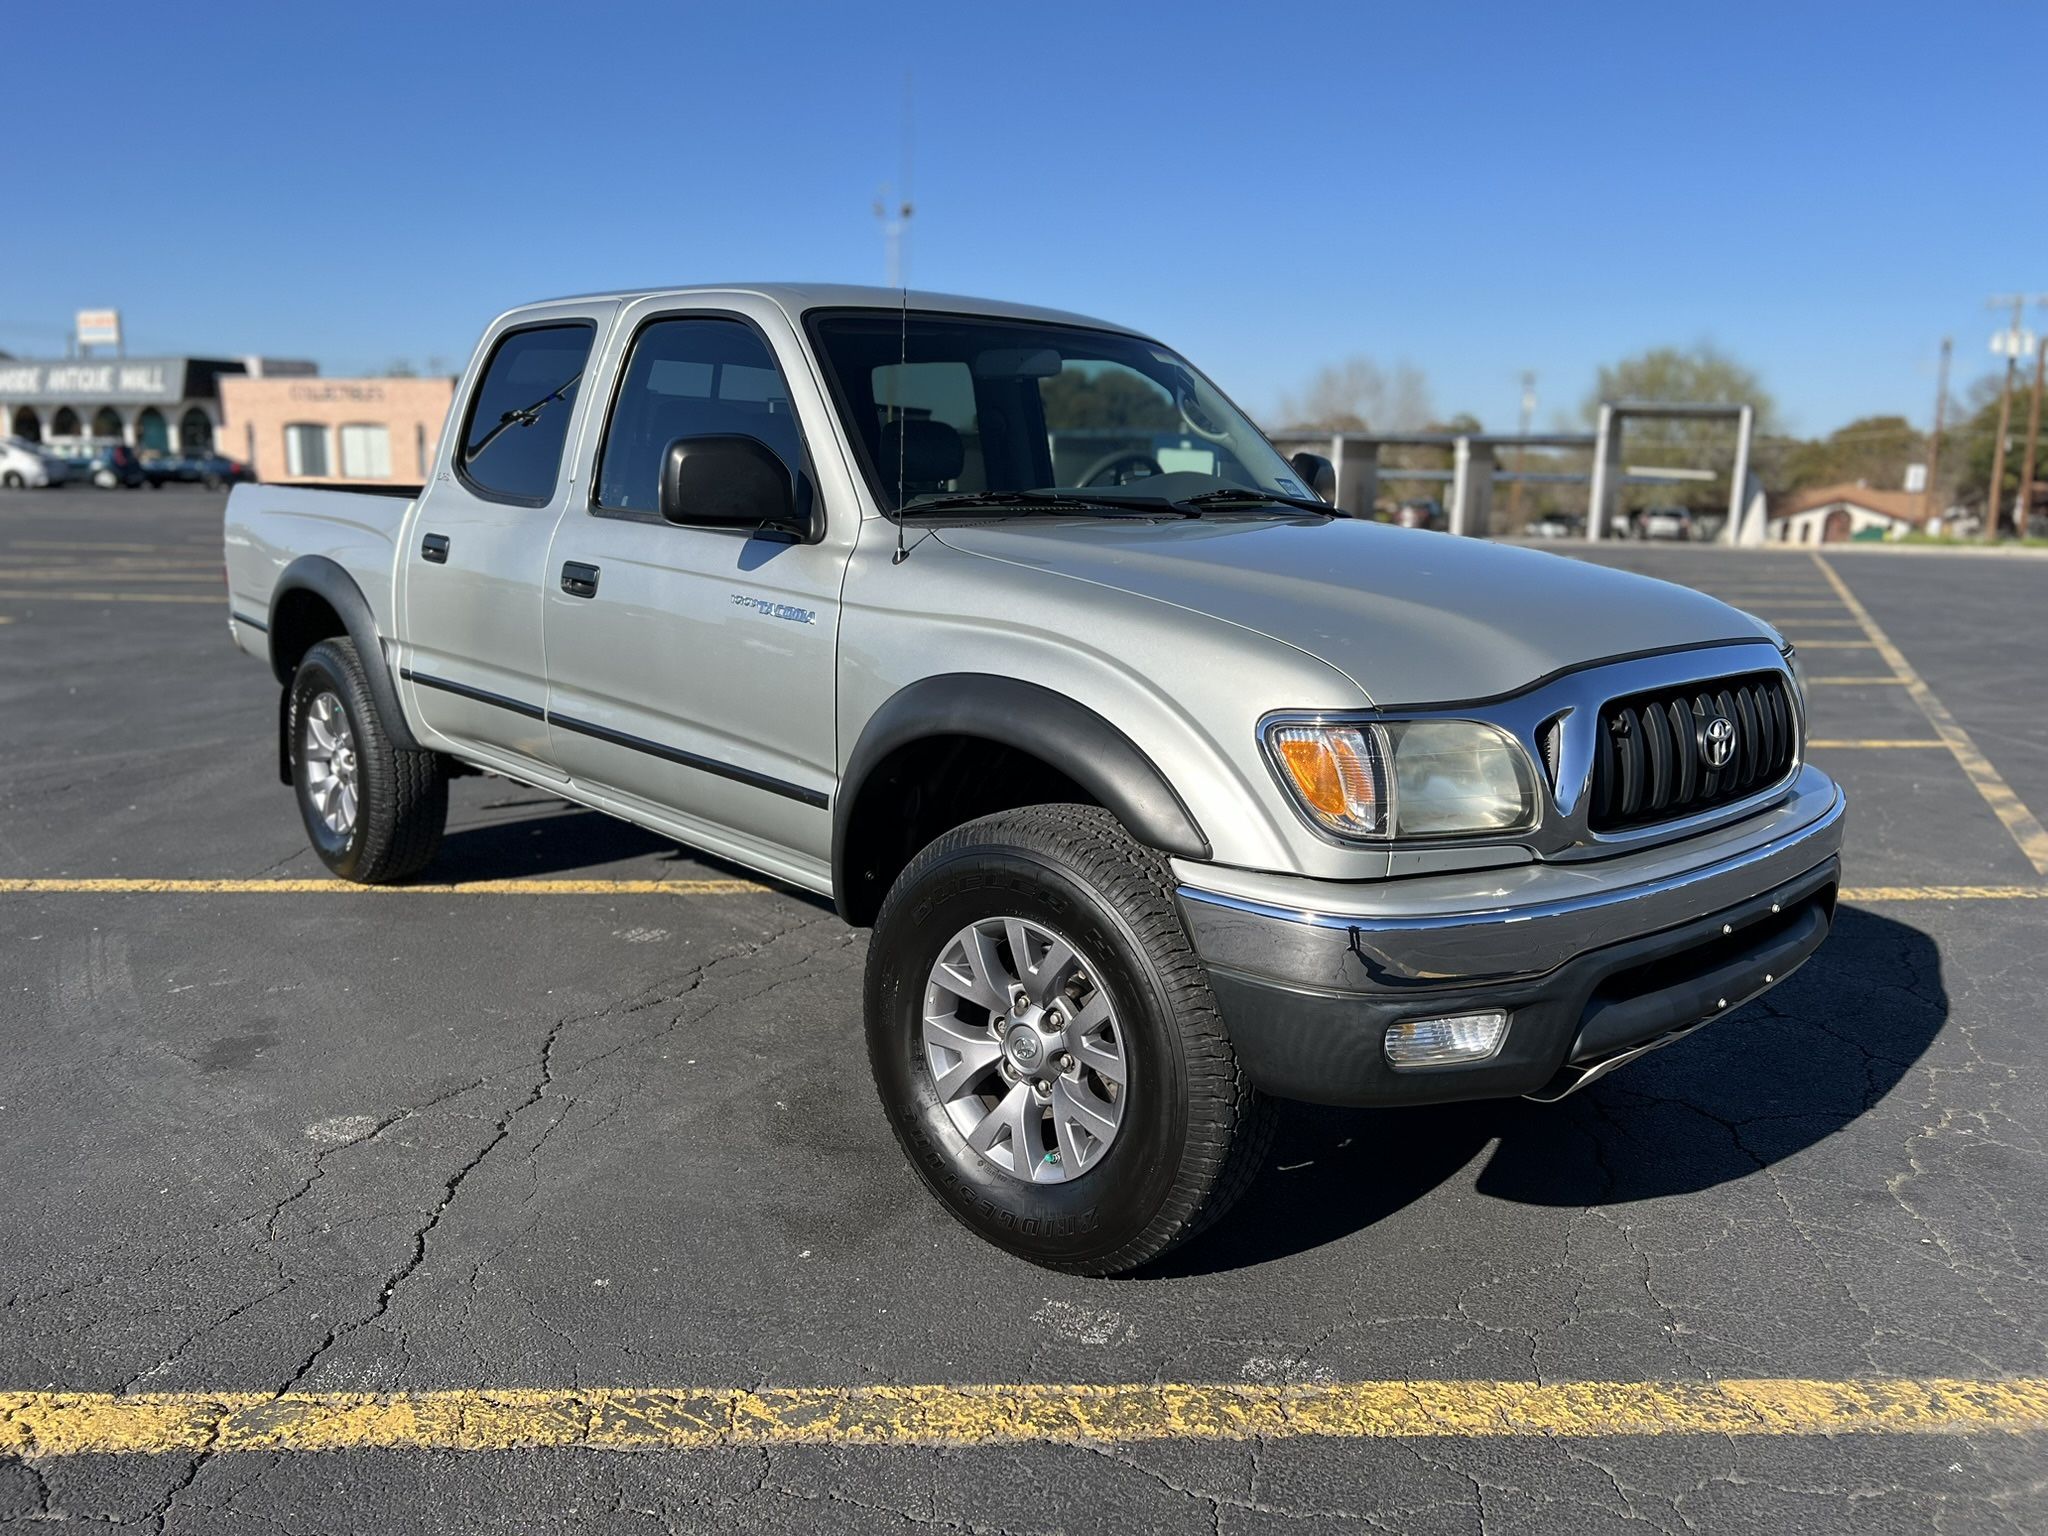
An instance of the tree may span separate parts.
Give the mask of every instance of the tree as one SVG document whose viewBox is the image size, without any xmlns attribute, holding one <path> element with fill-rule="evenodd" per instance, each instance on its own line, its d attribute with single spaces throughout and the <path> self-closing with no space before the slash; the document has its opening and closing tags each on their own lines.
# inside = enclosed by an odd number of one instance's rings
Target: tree
<svg viewBox="0 0 2048 1536">
<path fill-rule="evenodd" d="M 1989 498 L 1991 470 L 1996 453 L 2003 375 L 1993 374 L 1980 379 L 1969 390 L 1966 402 L 1969 418 L 1945 430 L 1943 464 L 1955 466 L 1951 497 L 1955 504 L 1981 507 Z M 2030 382 L 2023 378 L 2016 381 L 2006 437 L 2007 450 L 1997 505 L 2008 514 L 2018 496 L 2025 449 Z M 2037 483 L 2043 471 L 2037 462 Z"/>
<path fill-rule="evenodd" d="M 1902 489 L 1908 464 L 1926 460 L 1926 437 L 1904 417 L 1892 415 L 1858 418 L 1820 440 L 1791 442 L 1784 447 L 1779 481 L 1792 490 L 1832 484 L 1860 482 L 1877 489 Z"/>
<path fill-rule="evenodd" d="M 1421 369 L 1405 361 L 1396 363 L 1390 373 L 1365 355 L 1354 355 L 1341 363 L 1325 366 L 1312 377 L 1300 396 L 1283 395 L 1275 416 L 1282 431 L 1358 431 L 1405 432 L 1421 430 L 1434 414 L 1427 380 Z"/>
</svg>

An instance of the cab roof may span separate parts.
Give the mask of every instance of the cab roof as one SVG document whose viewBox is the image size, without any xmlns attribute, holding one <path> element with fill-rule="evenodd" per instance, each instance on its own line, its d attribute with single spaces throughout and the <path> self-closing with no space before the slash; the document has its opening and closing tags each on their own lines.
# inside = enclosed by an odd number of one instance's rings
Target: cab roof
<svg viewBox="0 0 2048 1536">
<path fill-rule="evenodd" d="M 646 299 L 687 298 L 740 294 L 757 296 L 779 305 L 794 321 L 811 310 L 845 308 L 899 309 L 1062 323 L 1139 335 L 1129 327 L 1072 312 L 985 298 L 871 285 L 777 282 L 773 283 L 724 283 L 626 289 L 575 295 L 520 306 L 509 315 L 566 303 L 601 301 L 629 303 Z"/>
</svg>

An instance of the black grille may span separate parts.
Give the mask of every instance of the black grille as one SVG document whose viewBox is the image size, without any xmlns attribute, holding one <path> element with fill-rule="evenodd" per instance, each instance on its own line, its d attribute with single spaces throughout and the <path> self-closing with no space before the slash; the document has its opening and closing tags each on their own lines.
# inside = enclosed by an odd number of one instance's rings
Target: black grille
<svg viewBox="0 0 2048 1536">
<path fill-rule="evenodd" d="M 1590 787 L 1588 826 L 1595 831 L 1611 831 L 1694 814 L 1769 787 L 1785 777 L 1798 754 L 1796 716 L 1782 674 L 1761 672 L 1710 680 L 1675 689 L 1643 693 L 1608 702 L 1600 711 L 1598 748 Z M 1710 733 L 1721 718 L 1731 723 L 1732 737 L 1724 766 L 1710 766 Z"/>
</svg>

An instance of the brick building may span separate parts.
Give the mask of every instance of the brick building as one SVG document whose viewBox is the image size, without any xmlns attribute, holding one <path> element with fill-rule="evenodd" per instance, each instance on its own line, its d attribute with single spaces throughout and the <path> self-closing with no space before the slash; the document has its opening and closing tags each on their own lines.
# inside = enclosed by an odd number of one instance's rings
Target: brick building
<svg viewBox="0 0 2048 1536">
<path fill-rule="evenodd" d="M 425 480 L 454 391 L 453 378 L 265 378 L 231 377 L 220 380 L 221 427 L 217 438 L 224 451 L 248 461 L 257 479 L 270 482 L 335 481 L 417 485 Z"/>
</svg>

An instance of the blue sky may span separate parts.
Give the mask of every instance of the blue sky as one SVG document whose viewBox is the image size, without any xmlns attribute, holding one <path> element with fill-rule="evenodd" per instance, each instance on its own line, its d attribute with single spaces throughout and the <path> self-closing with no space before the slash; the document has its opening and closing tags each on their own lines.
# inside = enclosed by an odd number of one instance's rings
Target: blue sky
<svg viewBox="0 0 2048 1536">
<path fill-rule="evenodd" d="M 1044 302 L 1138 324 L 1183 349 L 1255 413 L 1351 353 L 1421 366 L 1438 408 L 1512 426 L 1520 368 L 1539 371 L 1540 420 L 1577 408 L 1599 364 L 1651 345 L 1711 340 L 1760 372 L 1794 430 L 1817 433 L 1869 412 L 1929 415 L 1939 337 L 1956 336 L 1958 388 L 1989 368 L 1987 294 L 2048 287 L 2048 233 L 2034 148 L 2048 11 L 2034 4 L 1409 5 L 915 5 L 454 4 L 183 7 L 99 0 L 90 32 L 67 6 L 10 6 L 8 83 L 0 107 L 15 185 L 0 216 L 0 349 L 56 353 L 75 308 L 122 307 L 132 351 L 311 356 L 330 374 L 462 360 L 482 321 L 513 302 L 599 287 L 755 277 L 881 281 L 885 247 L 870 205 L 900 174 L 905 71 L 913 78 L 911 286 Z"/>
</svg>

